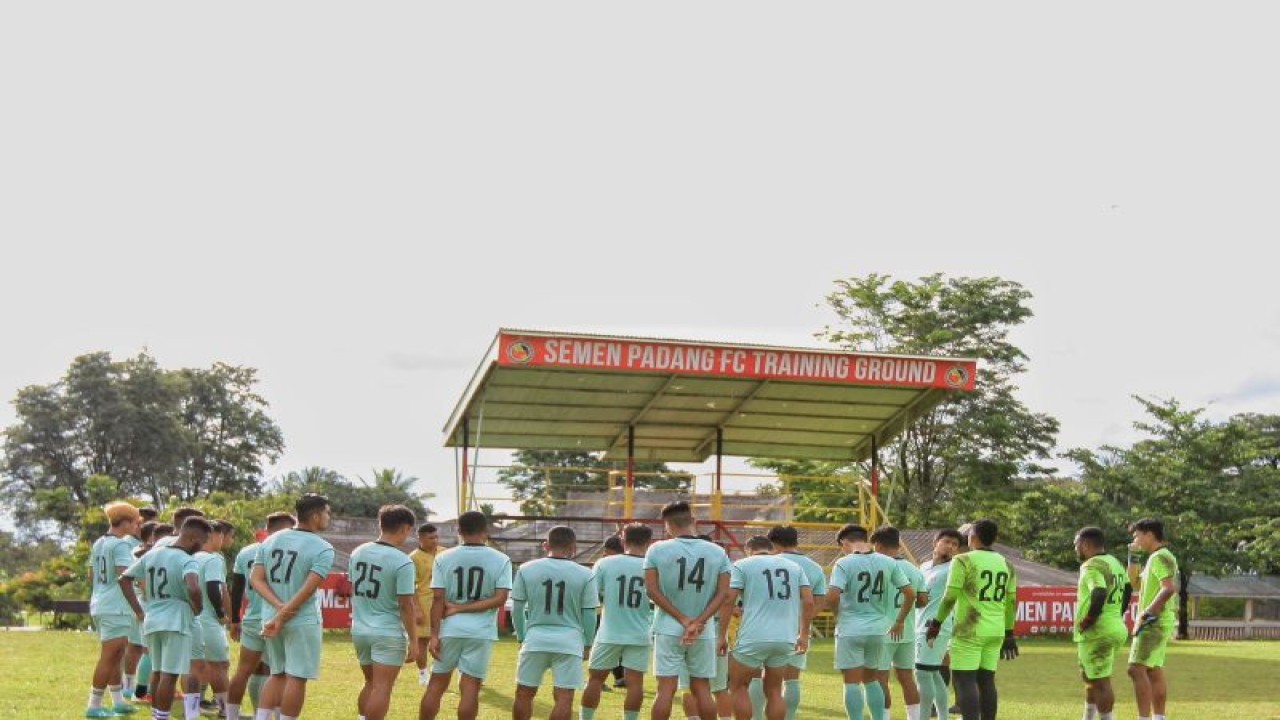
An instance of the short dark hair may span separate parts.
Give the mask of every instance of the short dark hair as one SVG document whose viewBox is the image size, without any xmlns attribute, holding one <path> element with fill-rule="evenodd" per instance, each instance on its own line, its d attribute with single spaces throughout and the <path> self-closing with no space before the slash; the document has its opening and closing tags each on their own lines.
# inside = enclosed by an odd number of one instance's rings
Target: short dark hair
<svg viewBox="0 0 1280 720">
<path fill-rule="evenodd" d="M 295 514 L 299 522 L 306 522 L 314 515 L 322 512 L 331 505 L 328 498 L 324 495 L 316 493 L 306 493 L 299 498 L 295 503 Z"/>
<path fill-rule="evenodd" d="M 792 526 L 780 526 L 773 527 L 769 530 L 766 537 L 771 541 L 773 545 L 784 548 L 794 548 L 798 546 L 799 534 L 796 528 Z"/>
<path fill-rule="evenodd" d="M 653 535 L 653 530 L 650 526 L 639 523 L 631 523 L 622 528 L 623 540 L 625 544 L 633 547 L 646 546 L 651 542 Z"/>
<path fill-rule="evenodd" d="M 959 531 L 953 528 L 943 528 L 936 532 L 933 539 L 935 543 L 944 538 L 953 538 L 958 544 L 963 545 L 965 542 Z"/>
<path fill-rule="evenodd" d="M 214 532 L 221 534 L 230 534 L 234 532 L 234 525 L 228 521 L 220 519 L 210 522 Z"/>
<path fill-rule="evenodd" d="M 838 543 L 847 540 L 853 542 L 857 542 L 866 541 L 868 537 L 868 532 L 863 526 L 852 523 L 843 526 L 838 532 L 836 538 Z"/>
<path fill-rule="evenodd" d="M 1147 517 L 1138 520 L 1129 525 L 1128 530 L 1130 533 L 1137 532 L 1149 532 L 1159 541 L 1163 542 L 1165 538 L 1164 533 L 1164 526 L 1162 521 L 1153 517 Z"/>
<path fill-rule="evenodd" d="M 140 541 L 144 543 L 149 542 L 153 536 L 158 523 L 154 521 L 146 521 L 140 526 L 139 535 Z"/>
<path fill-rule="evenodd" d="M 182 527 L 182 533 L 193 531 L 202 531 L 207 534 L 213 533 L 213 526 L 207 519 L 197 516 L 191 516 L 184 521 Z"/>
<path fill-rule="evenodd" d="M 485 513 L 478 511 L 469 511 L 461 514 L 457 519 L 457 528 L 459 533 L 465 535 L 475 535 L 487 531 L 489 524 L 489 520 Z"/>
<path fill-rule="evenodd" d="M 558 525 L 551 528 L 547 534 L 546 541 L 549 547 L 557 549 L 565 549 L 573 545 L 576 541 L 576 534 L 571 527 L 563 525 Z"/>
<path fill-rule="evenodd" d="M 144 506 L 137 509 L 144 522 L 155 521 L 159 516 L 159 512 L 156 508 L 149 506 Z"/>
<path fill-rule="evenodd" d="M 282 511 L 278 511 L 268 515 L 266 519 L 266 529 L 270 532 L 286 528 L 292 528 L 296 525 L 297 519 L 290 513 Z"/>
<path fill-rule="evenodd" d="M 426 534 L 438 533 L 438 528 L 434 524 L 430 523 L 424 523 L 418 527 L 417 532 L 419 535 Z"/>
<path fill-rule="evenodd" d="M 998 537 L 998 525 L 994 520 L 987 518 L 983 518 L 977 520 L 972 523 L 969 531 L 970 535 L 976 535 L 983 545 L 989 547 L 995 544 Z"/>
<path fill-rule="evenodd" d="M 624 553 L 624 548 L 622 538 L 617 535 L 612 535 L 604 540 L 603 547 L 606 550 L 615 553 Z"/>
<path fill-rule="evenodd" d="M 687 527 L 693 523 L 693 516 L 692 509 L 689 502 L 685 500 L 677 500 L 666 504 L 662 509 L 660 513 L 661 519 L 677 527 Z"/>
<path fill-rule="evenodd" d="M 1080 529 L 1075 536 L 1080 540 L 1096 548 L 1101 548 L 1105 547 L 1105 535 L 1101 528 L 1094 526 L 1091 526 Z"/>
<path fill-rule="evenodd" d="M 185 506 L 175 510 L 173 514 L 173 525 L 177 528 L 181 528 L 186 519 L 190 517 L 204 517 L 205 513 L 203 511 L 193 507 Z"/>
<path fill-rule="evenodd" d="M 900 531 L 895 527 L 891 525 L 883 525 L 875 530 L 870 537 L 871 543 L 890 549 L 896 549 L 901 547 L 901 538 Z"/>
<path fill-rule="evenodd" d="M 397 531 L 406 526 L 413 527 L 416 523 L 416 517 L 412 510 L 402 505 L 394 504 L 390 504 L 381 506 L 378 512 L 379 529 L 383 531 Z"/>
<path fill-rule="evenodd" d="M 772 550 L 773 544 L 768 537 L 761 535 L 756 535 L 749 538 L 746 543 L 747 549 L 751 551 L 766 550 Z"/>
<path fill-rule="evenodd" d="M 152 537 L 153 541 L 161 539 L 165 537 L 172 536 L 176 530 L 173 524 L 165 523 L 157 523 L 153 530 Z"/>
</svg>

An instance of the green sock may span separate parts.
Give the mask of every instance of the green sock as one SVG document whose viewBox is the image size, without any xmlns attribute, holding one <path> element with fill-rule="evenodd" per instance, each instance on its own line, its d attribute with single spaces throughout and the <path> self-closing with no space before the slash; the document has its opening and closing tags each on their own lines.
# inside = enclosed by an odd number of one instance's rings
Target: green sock
<svg viewBox="0 0 1280 720">
<path fill-rule="evenodd" d="M 885 699 L 883 689 L 879 682 L 873 680 L 864 684 L 865 692 L 865 698 L 868 710 L 871 720 L 885 720 L 886 713 L 885 704 Z"/>
<path fill-rule="evenodd" d="M 763 720 L 765 711 L 765 706 L 766 702 L 762 679 L 757 677 L 752 679 L 749 684 L 748 693 L 752 707 L 752 720 Z"/>
<path fill-rule="evenodd" d="M 798 709 L 801 699 L 801 687 L 799 678 L 794 680 L 784 680 L 783 693 L 786 710 L 785 720 L 795 720 Z"/>
<path fill-rule="evenodd" d="M 630 711 L 624 710 L 624 720 L 639 720 L 640 711 Z"/>
<path fill-rule="evenodd" d="M 268 676 L 256 674 L 251 675 L 247 686 L 248 694 L 255 710 L 259 707 L 259 700 L 261 691 L 263 686 L 267 680 Z"/>
<path fill-rule="evenodd" d="M 844 702 L 848 720 L 862 720 L 864 704 L 863 685 L 860 683 L 845 683 L 843 692 Z"/>
<path fill-rule="evenodd" d="M 580 709 L 580 720 L 594 720 L 596 708 L 590 708 L 583 706 Z"/>
</svg>

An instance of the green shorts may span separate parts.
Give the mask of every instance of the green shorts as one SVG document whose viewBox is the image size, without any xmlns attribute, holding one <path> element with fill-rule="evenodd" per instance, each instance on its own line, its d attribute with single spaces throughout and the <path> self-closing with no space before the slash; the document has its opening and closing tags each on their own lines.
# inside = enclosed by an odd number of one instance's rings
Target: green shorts
<svg viewBox="0 0 1280 720">
<path fill-rule="evenodd" d="M 1004 640 L 1004 636 L 987 636 L 983 637 L 953 637 L 950 646 L 951 661 L 950 666 L 953 671 L 988 670 L 993 672 L 997 669 L 1001 649 Z"/>
<path fill-rule="evenodd" d="M 554 688 L 577 690 L 582 686 L 584 673 L 581 655 L 576 654 L 530 651 L 521 648 L 518 654 L 516 679 L 519 686 L 538 688 L 547 670 L 551 671 Z"/>
<path fill-rule="evenodd" d="M 225 627 L 218 622 L 201 622 L 200 631 L 202 638 L 203 658 L 206 662 L 217 663 L 229 663 L 229 643 Z"/>
<path fill-rule="evenodd" d="M 849 635 L 837 637 L 834 664 L 835 669 L 842 670 L 861 668 L 875 669 L 879 666 L 881 652 L 887 638 L 885 635 Z"/>
<path fill-rule="evenodd" d="M 141 623 L 137 621 L 136 617 L 130 616 L 133 617 L 133 622 L 128 637 L 130 645 L 145 647 L 145 641 L 143 636 Z"/>
<path fill-rule="evenodd" d="M 1122 625 L 1118 630 L 1113 629 L 1111 632 L 1086 634 L 1085 638 L 1077 642 L 1077 655 L 1084 679 L 1091 680 L 1110 678 L 1113 673 L 1115 656 L 1125 643 L 1127 638 L 1127 632 Z"/>
<path fill-rule="evenodd" d="M 807 666 L 808 653 L 802 654 L 794 653 L 788 662 L 789 665 L 799 670 L 805 670 Z"/>
<path fill-rule="evenodd" d="M 1139 665 L 1151 668 L 1158 668 L 1164 665 L 1168 642 L 1173 635 L 1176 626 L 1171 624 L 1167 625 L 1155 624 L 1147 627 L 1134 637 L 1130 650 L 1128 662 L 1132 665 Z"/>
<path fill-rule="evenodd" d="M 366 666 L 374 664 L 399 667 L 404 664 L 407 654 L 408 642 L 406 636 L 381 636 L 352 634 L 352 640 L 360 666 Z"/>
<path fill-rule="evenodd" d="M 190 653 L 192 662 L 197 661 L 203 662 L 205 658 L 204 643 L 204 623 L 197 617 L 192 624 L 190 636 L 191 638 L 191 646 Z"/>
<path fill-rule="evenodd" d="M 433 674 L 450 673 L 456 669 L 461 673 L 478 679 L 482 681 L 486 679 L 492 653 L 494 641 L 459 637 L 441 637 L 440 642 L 440 658 L 433 662 L 431 670 Z"/>
<path fill-rule="evenodd" d="M 654 672 L 657 677 L 680 676 L 683 672 L 694 678 L 714 678 L 716 674 L 716 656 L 715 641 L 710 639 L 698 639 L 690 645 L 683 645 L 678 635 L 654 635 L 653 655 Z"/>
<path fill-rule="evenodd" d="M 259 619 L 251 622 L 243 622 L 241 626 L 240 643 L 242 648 L 261 654 L 265 653 L 265 640 L 262 634 L 262 623 Z"/>
<path fill-rule="evenodd" d="M 323 632 L 320 623 L 297 625 L 291 622 L 285 624 L 275 637 L 265 638 L 266 649 L 265 658 L 272 674 L 277 675 L 283 674 L 302 679 L 318 679 Z"/>
<path fill-rule="evenodd" d="M 915 662 L 917 666 L 942 667 L 944 664 L 951 640 L 951 630 L 950 626 L 944 626 L 930 646 L 923 632 L 918 633 L 915 643 Z"/>
<path fill-rule="evenodd" d="M 619 666 L 642 673 L 648 672 L 649 660 L 651 649 L 649 645 L 629 645 L 597 642 L 593 645 L 590 655 L 589 666 L 590 670 L 610 670 Z"/>
<path fill-rule="evenodd" d="M 886 671 L 894 668 L 901 669 L 907 669 L 914 668 L 915 662 L 915 645 L 913 640 L 901 641 L 886 641 L 883 646 L 877 670 Z"/>
<path fill-rule="evenodd" d="M 789 665 L 795 653 L 795 642 L 777 641 L 779 642 L 763 642 L 737 643 L 732 650 L 733 659 L 740 664 L 753 669 L 759 669 L 763 667 L 779 667 Z"/>
<path fill-rule="evenodd" d="M 97 629 L 100 642 L 106 642 L 120 638 L 129 638 L 136 624 L 136 617 L 131 614 L 105 614 L 91 616 L 93 624 Z"/>
<path fill-rule="evenodd" d="M 177 675 L 188 674 L 191 661 L 191 636 L 180 632 L 172 631 L 155 631 L 146 635 L 147 646 L 151 661 L 153 672 Z"/>
<path fill-rule="evenodd" d="M 728 687 L 728 655 L 720 655 L 717 653 L 714 660 L 715 668 L 715 675 L 709 679 L 709 688 L 712 693 L 717 693 L 727 691 Z M 689 689 L 689 678 L 688 674 L 682 671 L 678 676 L 678 689 L 683 691 Z"/>
</svg>

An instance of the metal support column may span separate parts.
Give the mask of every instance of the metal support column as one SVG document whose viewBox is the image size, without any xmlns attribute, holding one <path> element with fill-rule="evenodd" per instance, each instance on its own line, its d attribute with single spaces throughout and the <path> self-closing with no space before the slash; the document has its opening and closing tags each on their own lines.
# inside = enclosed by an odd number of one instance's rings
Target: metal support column
<svg viewBox="0 0 1280 720">
<path fill-rule="evenodd" d="M 627 432 L 627 470 L 626 483 L 624 491 L 624 517 L 631 520 L 634 516 L 634 496 L 635 474 L 635 430 L 634 425 L 629 425 Z"/>
<path fill-rule="evenodd" d="M 722 469 L 723 447 L 723 428 L 718 427 L 716 431 L 716 461 L 712 495 L 712 518 L 717 522 L 723 520 L 722 493 Z"/>
</svg>

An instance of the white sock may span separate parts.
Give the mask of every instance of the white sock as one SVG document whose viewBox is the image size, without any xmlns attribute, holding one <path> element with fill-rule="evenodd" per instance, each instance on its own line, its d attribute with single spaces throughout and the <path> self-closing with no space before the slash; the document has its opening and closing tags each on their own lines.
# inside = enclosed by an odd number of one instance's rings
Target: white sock
<svg viewBox="0 0 1280 720">
<path fill-rule="evenodd" d="M 1146 716 L 1138 716 L 1138 720 L 1151 720 L 1151 718 Z"/>
<path fill-rule="evenodd" d="M 132 695 L 136 687 L 136 675 L 124 674 L 122 678 L 123 683 L 122 688 L 125 695 Z"/>
<path fill-rule="evenodd" d="M 284 716 L 282 713 L 279 717 L 280 720 L 297 720 L 297 716 Z"/>
<path fill-rule="evenodd" d="M 125 705 L 125 702 L 123 694 L 122 687 L 118 685 L 113 686 L 108 686 L 108 690 L 111 696 L 113 703 L 118 706 Z"/>
<path fill-rule="evenodd" d="M 1166 720 L 1166 716 L 1161 714 L 1153 714 L 1153 716 L 1154 720 Z"/>
<path fill-rule="evenodd" d="M 1096 720 L 1098 713 L 1098 709 L 1096 704 L 1086 703 L 1082 720 Z"/>
<path fill-rule="evenodd" d="M 264 708 L 257 708 L 255 712 L 255 720 L 272 720 L 273 709 Z"/>
<path fill-rule="evenodd" d="M 906 706 L 906 712 L 908 720 L 920 720 L 920 706 L 917 702 L 917 704 Z"/>
<path fill-rule="evenodd" d="M 103 697 L 106 689 L 95 688 L 91 688 L 88 703 L 88 709 L 94 709 L 101 708 L 103 704 Z"/>
<path fill-rule="evenodd" d="M 227 704 L 228 693 L 225 691 L 215 693 L 215 699 L 218 704 L 220 708 L 225 708 Z"/>
<path fill-rule="evenodd" d="M 1110 712 L 1100 713 L 1100 720 L 1114 720 L 1114 711 Z"/>
<path fill-rule="evenodd" d="M 701 720 L 699 716 L 686 716 L 686 720 Z"/>
<path fill-rule="evenodd" d="M 240 720 L 240 704 L 228 704 L 225 706 L 226 720 Z"/>
<path fill-rule="evenodd" d="M 184 694 L 183 699 L 184 712 L 186 717 L 196 718 L 200 712 L 200 695 L 195 692 Z"/>
<path fill-rule="evenodd" d="M 360 714 L 358 720 L 366 720 L 366 716 Z"/>
</svg>

